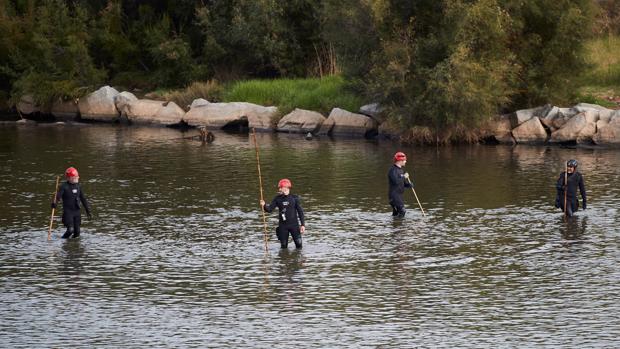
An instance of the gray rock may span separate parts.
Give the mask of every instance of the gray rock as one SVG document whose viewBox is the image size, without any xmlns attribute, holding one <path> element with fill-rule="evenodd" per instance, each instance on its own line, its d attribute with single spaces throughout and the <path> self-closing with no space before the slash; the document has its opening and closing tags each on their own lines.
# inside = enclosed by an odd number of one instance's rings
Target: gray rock
<svg viewBox="0 0 620 349">
<path fill-rule="evenodd" d="M 89 120 L 104 121 L 108 122 L 117 121 L 119 117 L 119 112 L 116 108 L 115 102 L 115 98 L 120 92 L 109 86 L 105 86 L 83 98 L 79 99 L 78 103 L 80 114 L 82 119 Z"/>
<path fill-rule="evenodd" d="M 231 103 L 210 103 L 192 108 L 186 113 L 183 119 L 189 126 L 206 126 L 214 128 L 223 128 L 231 124 L 243 124 L 247 123 L 248 127 L 260 130 L 273 130 L 272 122 L 277 114 L 277 107 L 266 107 L 250 103 L 242 102 L 233 102 Z"/>
<path fill-rule="evenodd" d="M 580 113 L 572 118 L 567 122 L 559 129 L 551 134 L 550 142 L 561 142 L 576 141 L 579 135 L 580 131 L 586 127 L 588 123 L 586 119 L 586 113 Z"/>
<path fill-rule="evenodd" d="M 551 105 L 545 105 L 539 107 L 521 110 L 516 111 L 511 115 L 511 119 L 512 127 L 514 128 L 531 119 L 534 117 L 541 117 L 547 114 L 552 107 Z"/>
<path fill-rule="evenodd" d="M 51 113 L 55 118 L 56 120 L 61 121 L 74 121 L 78 119 L 79 113 L 79 109 L 76 100 L 70 100 L 66 101 L 60 100 L 56 100 L 58 101 L 54 102 L 51 108 Z"/>
<path fill-rule="evenodd" d="M 27 116 L 41 111 L 40 107 L 34 102 L 34 100 L 33 96 L 29 95 L 25 95 L 20 98 L 20 100 L 17 104 L 16 108 L 22 115 Z"/>
<path fill-rule="evenodd" d="M 296 109 L 286 115 L 278 122 L 277 131 L 281 132 L 302 133 L 314 133 L 318 131 L 323 123 L 326 119 L 324 116 L 317 112 L 300 109 Z"/>
<path fill-rule="evenodd" d="M 199 106 L 208 105 L 210 102 L 205 99 L 201 98 L 200 98 L 193 100 L 190 106 L 190 109 L 195 108 Z"/>
<path fill-rule="evenodd" d="M 379 123 L 380 123 L 384 120 L 381 116 L 383 110 L 378 103 L 371 103 L 373 104 L 368 104 L 360 107 L 359 112 L 361 114 L 368 116 L 372 118 Z"/>
<path fill-rule="evenodd" d="M 327 119 L 320 128 L 319 134 L 324 135 L 338 135 L 361 136 L 365 136 L 373 132 L 377 132 L 378 125 L 376 121 L 365 115 L 353 113 L 338 108 L 334 108 Z"/>
<path fill-rule="evenodd" d="M 597 131 L 592 138 L 593 142 L 599 145 L 620 145 L 620 118 L 614 118 L 609 122 L 605 123 L 602 119 L 597 122 Z"/>
<path fill-rule="evenodd" d="M 173 102 L 166 102 L 143 99 L 141 100 L 129 101 L 124 106 L 122 112 L 131 123 L 142 124 L 174 125 L 180 123 L 183 119 L 185 112 L 177 105 Z"/>
<path fill-rule="evenodd" d="M 538 117 L 533 117 L 520 125 L 512 130 L 512 135 L 517 143 L 524 144 L 522 143 L 531 144 L 538 144 L 546 142 L 548 137 L 547 133 Z"/>
</svg>

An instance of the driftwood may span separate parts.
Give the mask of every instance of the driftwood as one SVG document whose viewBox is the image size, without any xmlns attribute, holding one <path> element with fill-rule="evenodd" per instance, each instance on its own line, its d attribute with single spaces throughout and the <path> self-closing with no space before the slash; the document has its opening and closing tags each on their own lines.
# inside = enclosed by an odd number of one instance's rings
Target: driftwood
<svg viewBox="0 0 620 349">
<path fill-rule="evenodd" d="M 197 135 L 175 138 L 173 139 L 187 139 L 198 140 L 202 142 L 203 143 L 211 143 L 214 141 L 215 137 L 213 133 L 207 130 L 206 126 L 201 126 L 197 127 L 199 134 Z"/>
</svg>

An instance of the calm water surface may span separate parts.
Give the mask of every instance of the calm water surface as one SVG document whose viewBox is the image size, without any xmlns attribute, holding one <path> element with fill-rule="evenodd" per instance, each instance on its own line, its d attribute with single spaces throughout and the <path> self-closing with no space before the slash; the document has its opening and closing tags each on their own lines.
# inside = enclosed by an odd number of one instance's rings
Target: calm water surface
<svg viewBox="0 0 620 349">
<path fill-rule="evenodd" d="M 319 139 L 307 141 L 299 136 L 258 134 L 266 199 L 272 199 L 278 179 L 288 176 L 293 182 L 293 192 L 300 195 L 308 218 L 303 250 L 281 250 L 274 235 L 276 215 L 269 216 L 270 247 L 264 252 L 263 226 L 257 203 L 259 194 L 254 147 L 248 135 L 217 133 L 213 144 L 180 139 L 184 134 L 172 129 L 111 126 L 42 125 L 36 126 L 0 125 L 0 303 L 0 346 L 8 348 L 70 347 L 299 348 L 517 347 L 620 347 L 620 220 L 620 151 L 516 146 L 468 146 L 448 148 L 400 148 L 389 142 Z M 83 222 L 81 239 L 60 240 L 63 230 L 57 217 L 51 241 L 46 240 L 55 177 L 72 165 L 80 171 L 82 187 L 93 208 L 95 220 Z M 566 159 L 578 158 L 589 195 L 588 209 L 566 223 L 554 206 L 554 183 Z M 418 195 L 428 215 L 423 217 L 411 192 L 406 192 L 407 218 L 394 222 L 387 201 L 387 172 L 396 149 L 406 151 Z"/>
</svg>

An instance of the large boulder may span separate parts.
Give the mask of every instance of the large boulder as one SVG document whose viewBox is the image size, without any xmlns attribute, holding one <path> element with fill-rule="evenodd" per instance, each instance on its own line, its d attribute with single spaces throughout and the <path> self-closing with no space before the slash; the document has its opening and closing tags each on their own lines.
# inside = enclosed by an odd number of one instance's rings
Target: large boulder
<svg viewBox="0 0 620 349">
<path fill-rule="evenodd" d="M 488 121 L 482 128 L 483 138 L 487 138 L 494 139 L 498 142 L 504 144 L 514 144 L 515 140 L 512 135 L 512 123 L 510 114 L 506 114 L 497 116 Z"/>
<path fill-rule="evenodd" d="M 128 102 L 123 106 L 122 114 L 126 116 L 129 122 L 139 124 L 148 124 L 171 125 L 177 124 L 181 122 L 185 114 L 184 110 L 173 102 L 166 102 L 143 99 Z"/>
<path fill-rule="evenodd" d="M 519 110 L 511 114 L 511 119 L 512 127 L 514 128 L 526 122 L 535 117 L 541 117 L 547 114 L 554 106 L 548 105 L 538 107 L 529 109 Z"/>
<path fill-rule="evenodd" d="M 359 112 L 361 114 L 368 116 L 372 118 L 379 123 L 380 123 L 385 120 L 382 116 L 383 110 L 378 103 L 371 103 L 373 104 L 368 104 L 360 107 Z"/>
<path fill-rule="evenodd" d="M 579 113 L 580 113 L 588 111 L 597 111 L 606 110 L 608 109 L 599 105 L 586 103 L 580 103 L 572 107 Z"/>
<path fill-rule="evenodd" d="M 137 101 L 138 99 L 133 93 L 125 91 L 124 91 L 116 95 L 114 99 L 115 105 L 118 111 L 122 114 L 125 107 L 129 102 Z"/>
<path fill-rule="evenodd" d="M 320 129 L 319 134 L 324 135 L 337 135 L 360 136 L 369 136 L 377 133 L 378 124 L 375 120 L 365 115 L 353 113 L 337 108 L 333 108 L 328 118 L 324 122 Z"/>
<path fill-rule="evenodd" d="M 620 145 L 620 117 L 618 118 L 613 118 L 610 122 L 606 122 L 600 119 L 597 123 L 597 131 L 592 138 L 593 142 L 600 145 Z"/>
<path fill-rule="evenodd" d="M 207 100 L 202 98 L 198 98 L 198 99 L 193 100 L 190 106 L 189 107 L 190 109 L 193 108 L 204 105 L 208 105 L 210 102 Z"/>
<path fill-rule="evenodd" d="M 247 124 L 249 128 L 255 128 L 259 130 L 273 130 L 272 121 L 277 113 L 277 107 L 266 107 L 250 103 L 242 102 L 234 102 L 230 103 L 209 103 L 191 108 L 185 115 L 183 119 L 189 126 L 204 126 L 216 128 L 223 128 L 234 125 L 243 125 Z"/>
<path fill-rule="evenodd" d="M 277 131 L 281 132 L 302 133 L 314 133 L 318 131 L 323 123 L 326 119 L 324 116 L 317 112 L 300 109 L 296 109 L 284 116 L 277 124 Z"/>
<path fill-rule="evenodd" d="M 546 114 L 541 116 L 540 119 L 544 126 L 555 132 L 556 128 L 553 122 L 559 115 L 560 108 L 559 108 L 555 106 L 551 106 L 553 107 L 549 108 Z"/>
<path fill-rule="evenodd" d="M 80 114 L 82 119 L 89 120 L 110 122 L 118 120 L 119 114 L 115 104 L 115 98 L 119 93 L 117 90 L 109 86 L 105 86 L 83 98 L 79 99 L 78 103 Z"/>
<path fill-rule="evenodd" d="M 40 112 L 41 110 L 39 106 L 35 102 L 33 96 L 29 95 L 25 95 L 20 98 L 20 99 L 16 107 L 18 111 L 21 115 L 29 115 Z"/>
<path fill-rule="evenodd" d="M 538 117 L 534 117 L 518 126 L 512 130 L 512 135 L 517 143 L 536 144 L 542 143 L 546 142 L 548 136 L 547 133 Z"/>
<path fill-rule="evenodd" d="M 64 101 L 66 100 L 59 99 L 53 103 L 51 109 L 51 113 L 55 118 L 56 120 L 61 121 L 73 121 L 78 119 L 79 114 L 79 110 L 78 105 L 76 100 L 70 100 Z"/>
<path fill-rule="evenodd" d="M 572 118 L 559 129 L 551 134 L 550 142 L 565 142 L 576 141 L 580 134 L 580 132 L 589 124 L 588 118 L 586 118 L 586 113 L 580 113 Z M 594 119 L 591 116 L 590 121 Z"/>
</svg>

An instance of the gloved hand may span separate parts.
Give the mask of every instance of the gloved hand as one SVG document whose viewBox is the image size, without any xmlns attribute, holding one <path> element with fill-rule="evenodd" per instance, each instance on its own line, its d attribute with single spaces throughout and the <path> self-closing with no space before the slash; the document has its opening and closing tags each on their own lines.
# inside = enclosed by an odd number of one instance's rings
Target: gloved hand
<svg viewBox="0 0 620 349">
<path fill-rule="evenodd" d="M 89 211 L 87 214 L 87 218 L 90 220 L 92 220 L 92 218 L 93 218 L 91 213 Z"/>
<path fill-rule="evenodd" d="M 56 203 L 54 202 L 51 203 L 51 208 L 54 209 L 57 207 Z"/>
</svg>

